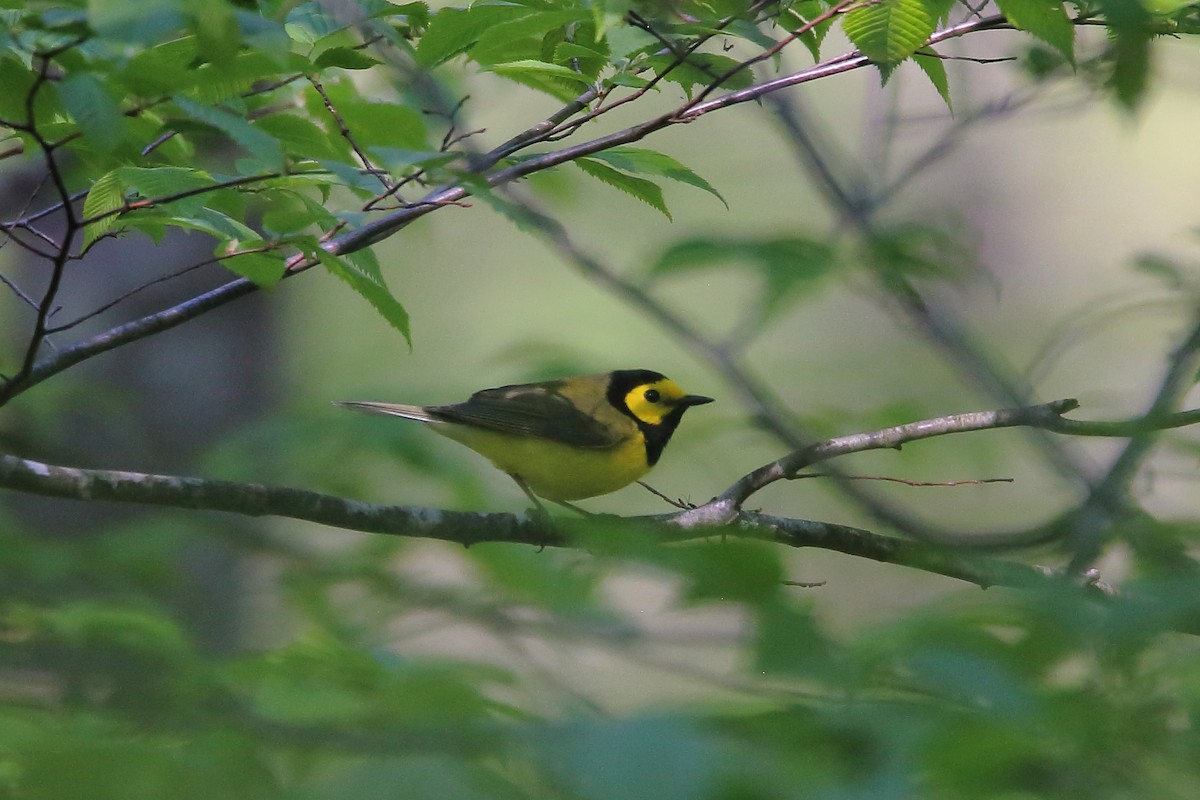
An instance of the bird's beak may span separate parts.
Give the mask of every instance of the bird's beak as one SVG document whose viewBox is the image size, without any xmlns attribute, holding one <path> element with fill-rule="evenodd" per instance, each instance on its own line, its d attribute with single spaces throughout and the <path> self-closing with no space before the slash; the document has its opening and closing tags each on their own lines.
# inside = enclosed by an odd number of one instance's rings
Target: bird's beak
<svg viewBox="0 0 1200 800">
<path fill-rule="evenodd" d="M 709 403 L 714 402 L 714 398 L 698 395 L 685 395 L 677 401 L 677 405 L 681 407 L 687 407 L 706 404 Z"/>
</svg>

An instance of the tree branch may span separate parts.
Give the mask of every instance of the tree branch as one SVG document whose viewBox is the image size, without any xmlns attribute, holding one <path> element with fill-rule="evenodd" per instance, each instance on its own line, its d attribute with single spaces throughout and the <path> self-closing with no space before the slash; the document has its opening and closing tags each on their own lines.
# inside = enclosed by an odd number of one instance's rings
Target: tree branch
<svg viewBox="0 0 1200 800">
<path fill-rule="evenodd" d="M 965 550 L 931 542 L 907 540 L 837 524 L 785 518 L 743 511 L 740 503 L 764 485 L 793 476 L 804 465 L 847 453 L 880 448 L 896 448 L 905 443 L 948 434 L 1016 426 L 1055 427 L 1061 414 L 1075 407 L 1076 401 L 1066 400 L 1030 407 L 955 415 L 825 441 L 754 470 L 705 506 L 666 515 L 628 518 L 606 516 L 579 519 L 492 512 L 459 512 L 415 506 L 378 505 L 300 489 L 199 478 L 59 466 L 0 453 L 0 487 L 33 494 L 70 499 L 123 502 L 175 508 L 209 510 L 252 516 L 278 516 L 369 533 L 443 540 L 468 546 L 489 541 L 548 546 L 574 546 L 574 534 L 596 526 L 615 526 L 647 532 L 668 543 L 720 534 L 772 540 L 793 547 L 816 547 L 949 576 L 980 585 L 1028 586 L 1055 573 L 1041 568 L 969 555 Z"/>
<path fill-rule="evenodd" d="M 0 453 L 0 486 L 23 492 L 67 499 L 123 502 L 164 507 L 228 512 L 248 516 L 277 516 L 368 533 L 440 540 L 469 546 L 487 541 L 573 548 L 574 534 L 598 525 L 650 533 L 665 542 L 679 542 L 717 535 L 765 539 L 796 547 L 816 547 L 956 578 L 984 587 L 995 585 L 1026 586 L 1055 574 L 1052 570 L 951 552 L 948 548 L 890 537 L 843 525 L 744 513 L 719 525 L 683 522 L 686 512 L 662 516 L 625 518 L 604 516 L 582 520 L 495 512 L 459 512 L 415 506 L 385 506 L 294 488 L 176 476 L 58 466 Z"/>
</svg>

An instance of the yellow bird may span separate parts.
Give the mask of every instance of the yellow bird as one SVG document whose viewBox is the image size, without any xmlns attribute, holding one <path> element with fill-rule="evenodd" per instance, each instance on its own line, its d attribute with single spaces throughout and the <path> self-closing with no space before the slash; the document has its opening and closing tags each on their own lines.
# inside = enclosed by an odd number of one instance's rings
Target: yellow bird
<svg viewBox="0 0 1200 800">
<path fill-rule="evenodd" d="M 568 501 L 601 495 L 617 490 L 644 476 L 657 462 L 688 407 L 713 402 L 711 397 L 686 394 L 678 385 L 658 372 L 643 370 L 619 370 L 613 372 L 480 390 L 460 404 L 425 406 L 347 400 L 339 406 L 415 420 L 487 457 L 496 467 L 511 476 L 537 505 L 534 495 L 569 506 Z"/>
</svg>

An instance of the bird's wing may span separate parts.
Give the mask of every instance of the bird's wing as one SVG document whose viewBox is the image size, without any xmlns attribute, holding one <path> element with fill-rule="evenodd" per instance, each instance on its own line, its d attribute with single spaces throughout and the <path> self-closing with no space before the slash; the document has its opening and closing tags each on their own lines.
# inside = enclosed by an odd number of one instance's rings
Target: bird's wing
<svg viewBox="0 0 1200 800">
<path fill-rule="evenodd" d="M 465 402 L 451 405 L 427 407 L 426 411 L 434 418 L 516 435 L 536 437 L 579 447 L 602 448 L 614 446 L 627 437 L 582 410 L 569 398 L 558 391 L 559 381 L 540 384 L 516 385 L 478 391 Z"/>
</svg>

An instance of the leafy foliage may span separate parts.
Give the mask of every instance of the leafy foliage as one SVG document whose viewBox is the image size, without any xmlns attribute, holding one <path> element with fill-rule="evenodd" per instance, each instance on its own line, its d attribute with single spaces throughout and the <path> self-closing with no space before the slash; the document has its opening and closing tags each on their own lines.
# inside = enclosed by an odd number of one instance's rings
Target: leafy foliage
<svg viewBox="0 0 1200 800">
<path fill-rule="evenodd" d="M 408 544 L 369 537 L 308 550 L 286 536 L 248 536 L 237 545 L 258 562 L 277 565 L 284 612 L 274 612 L 267 639 L 233 654 L 205 647 L 188 616 L 191 553 L 227 532 L 207 517 L 200 531 L 165 516 L 85 534 L 43 530 L 0 510 L 0 798 L 65 798 L 579 798 L 1078 798 L 1191 797 L 1200 778 L 1200 581 L 1194 527 L 1122 512 L 1111 535 L 1130 545 L 1130 577 L 1114 594 L 1052 578 L 1020 590 L 964 590 L 858 632 L 837 631 L 814 612 L 810 589 L 786 585 L 793 566 L 773 543 L 722 539 L 677 546 L 606 528 L 603 517 L 579 525 L 574 551 L 491 544 L 448 555 L 462 582 L 440 583 L 402 568 Z M 272 0 L 0 0 L 0 158 L 40 172 L 53 200 L 5 221 L 1 234 L 36 259 L 53 287 L 113 237 L 140 235 L 158 244 L 170 233 L 200 235 L 213 254 L 203 265 L 163 267 L 130 295 L 207 265 L 239 292 L 274 286 L 319 264 L 408 342 L 411 318 L 371 247 L 419 218 L 475 195 L 504 209 L 503 187 L 527 175 L 568 165 L 667 216 L 666 180 L 726 200 L 708 179 L 642 140 L 727 103 L 763 100 L 793 41 L 819 61 L 837 24 L 859 52 L 822 62 L 832 72 L 868 58 L 885 78 L 911 58 L 949 106 L 955 86 L 935 43 L 1009 26 L 1104 86 L 1122 107 L 1135 110 L 1151 85 L 1155 37 L 1200 33 L 1194 2 L 1003 0 L 981 11 L 941 0 L 883 0 L 871 3 L 623 0 L 483 0 L 462 6 L 379 0 L 339 3 Z M 840 276 L 867 277 L 904 303 L 914 300 L 913 282 L 960 278 L 973 265 L 961 237 L 915 220 L 865 224 L 870 208 L 850 197 L 840 215 L 859 227 L 853 247 L 804 229 L 733 237 L 704 232 L 663 247 L 645 275 L 651 284 L 714 269 L 749 271 L 760 289 L 734 337 L 751 338 Z M 34 333 L 3 353 L 0 404 L 72 363 L 116 347 L 131 328 L 164 330 L 217 295 L 182 295 L 150 318 L 126 318 L 120 300 L 80 315 L 107 326 L 94 338 L 58 320 L 55 290 L 16 305 Z M 278 468 L 319 463 L 335 491 L 372 477 L 359 460 L 372 445 L 431 474 L 447 465 L 402 438 L 332 443 L 309 428 Z M 553 111 L 486 153 L 457 117 L 471 86 L 506 80 Z M 613 588 L 631 576 L 658 586 L 665 615 L 729 623 L 668 642 Z M 1091 57 L 1074 35 L 1080 18 L 1104 24 L 1108 38 Z M 421 638 L 432 629 L 482 644 L 443 655 Z M 1149 260 L 1142 265 L 1184 292 L 1195 271 Z M 612 666 L 619 692 L 644 693 L 616 703 L 590 696 Z M 625 681 L 619 669 L 632 665 L 664 669 L 661 683 Z M 604 124 L 648 98 L 658 105 L 630 127 Z M 36 450 L 34 424 L 7 440 Z M 51 236 L 38 227 L 52 214 L 60 226 Z"/>
</svg>

